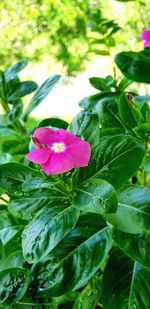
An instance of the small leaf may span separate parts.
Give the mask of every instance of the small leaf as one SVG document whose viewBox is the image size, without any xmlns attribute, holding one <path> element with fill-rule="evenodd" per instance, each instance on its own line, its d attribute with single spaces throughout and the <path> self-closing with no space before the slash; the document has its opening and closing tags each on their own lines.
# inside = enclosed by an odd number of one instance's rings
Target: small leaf
<svg viewBox="0 0 150 309">
<path fill-rule="evenodd" d="M 13 91 L 7 98 L 8 101 L 11 101 L 16 100 L 21 97 L 23 97 L 31 93 L 36 90 L 38 86 L 35 82 L 31 81 L 24 81 L 26 82 L 21 82 L 17 84 L 13 90 Z"/>
<path fill-rule="evenodd" d="M 52 117 L 53 118 L 48 118 L 43 120 L 38 124 L 38 128 L 42 127 L 46 127 L 59 128 L 67 129 L 67 128 L 69 124 L 65 121 L 61 119 Z"/>
<path fill-rule="evenodd" d="M 30 102 L 24 113 L 24 117 L 35 109 L 41 102 L 49 93 L 60 78 L 60 75 L 53 75 L 44 82 L 37 90 Z"/>
<path fill-rule="evenodd" d="M 5 73 L 5 80 L 8 81 L 12 79 L 17 76 L 19 72 L 23 70 L 26 65 L 28 64 L 28 60 L 26 59 L 24 59 L 18 62 L 14 65 L 7 69 L 7 71 Z"/>
</svg>

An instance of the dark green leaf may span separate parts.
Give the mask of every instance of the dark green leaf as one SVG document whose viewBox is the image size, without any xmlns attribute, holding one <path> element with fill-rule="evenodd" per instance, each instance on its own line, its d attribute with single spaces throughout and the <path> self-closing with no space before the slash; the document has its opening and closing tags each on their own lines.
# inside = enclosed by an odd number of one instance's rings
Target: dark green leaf
<svg viewBox="0 0 150 309">
<path fill-rule="evenodd" d="M 150 77 L 149 73 L 150 69 L 150 56 L 149 58 L 150 53 L 148 54 L 147 52 L 147 55 L 141 52 L 134 52 L 130 51 L 132 52 L 122 52 L 116 55 L 115 60 L 115 61 L 117 65 L 121 71 L 125 76 L 127 78 L 133 81 L 145 83 L 150 83 Z"/>
<path fill-rule="evenodd" d="M 76 193 L 74 193 L 73 202 L 74 205 L 83 211 L 91 212 L 102 214 L 111 213 L 116 212 L 117 208 L 118 201 L 117 200 L 117 196 L 115 191 L 111 184 L 110 185 L 107 181 L 100 179 L 92 179 L 92 181 L 87 183 L 76 190 Z"/>
<path fill-rule="evenodd" d="M 37 292 L 44 293 L 48 293 L 51 295 L 60 295 L 73 290 L 73 291 L 78 289 L 84 285 L 97 271 L 106 258 L 111 247 L 112 243 L 109 233 L 109 228 L 107 227 L 103 228 L 104 226 L 101 220 L 101 216 L 97 214 L 90 214 L 83 216 L 83 222 L 82 220 L 82 216 L 74 230 L 71 231 L 63 240 L 46 258 L 42 260 L 33 267 L 32 274 L 32 279 L 31 288 Z"/>
<path fill-rule="evenodd" d="M 115 214 L 107 215 L 106 217 L 109 222 L 114 225 L 114 227 L 122 231 L 129 233 L 135 233 L 133 234 L 140 233 L 150 231 L 150 223 L 149 225 L 150 219 L 150 189 L 141 186 L 129 185 L 131 186 L 126 186 L 121 190 L 123 191 L 118 194 L 118 200 L 119 202 L 117 211 Z"/>
<path fill-rule="evenodd" d="M 133 261 L 120 250 L 116 248 L 111 254 L 110 258 L 104 272 L 103 283 L 103 308 L 106 309 L 148 309 L 150 304 L 150 272 L 140 264 Z"/>
<path fill-rule="evenodd" d="M 126 93 L 122 93 L 119 99 L 119 106 L 118 104 L 120 118 L 129 129 L 133 128 L 142 122 L 142 115 L 140 111 L 140 109 L 137 103 L 132 96 L 132 95 Z"/>
<path fill-rule="evenodd" d="M 22 164 L 18 163 L 8 163 L 0 165 L 0 185 L 5 191 L 6 192 L 13 194 L 19 190 L 20 190 L 20 187 L 24 181 L 33 178 L 31 177 L 36 177 L 41 176 L 41 173 L 36 170 L 30 168 Z"/>
<path fill-rule="evenodd" d="M 68 125 L 69 124 L 65 121 L 61 119 L 57 118 L 48 118 L 43 120 L 38 124 L 38 128 L 42 127 L 46 127 L 59 128 L 67 129 Z"/>
<path fill-rule="evenodd" d="M 82 111 L 73 119 L 68 128 L 69 131 L 75 135 L 80 136 L 78 137 L 83 137 L 86 141 L 90 143 L 92 147 L 93 147 L 98 144 L 99 140 L 99 122 L 97 114 L 95 113 L 90 112 L 86 111 Z M 93 129 L 94 126 L 94 131 Z"/>
<path fill-rule="evenodd" d="M 25 261 L 22 254 L 22 250 L 19 250 L 15 251 L 2 259 L 1 262 L 0 267 L 0 271 L 10 268 L 15 268 L 17 267 L 22 268 L 24 267 Z"/>
<path fill-rule="evenodd" d="M 28 279 L 29 275 L 28 274 L 28 270 L 21 268 L 9 268 L 6 270 L 2 270 L 4 271 L 0 272 L 0 303 L 9 304 L 11 305 L 21 299 L 25 293 L 27 289 L 28 283 Z"/>
<path fill-rule="evenodd" d="M 144 145 L 140 141 L 136 139 L 131 136 L 119 135 L 113 136 L 101 138 L 99 144 L 93 149 L 90 162 L 88 167 L 86 167 L 80 171 L 79 176 L 79 180 L 82 181 L 91 178 L 98 178 L 104 179 L 112 184 L 116 189 L 122 185 L 135 173 L 139 166 L 143 158 L 145 152 Z M 128 169 L 126 165 L 126 164 L 128 164 Z"/>
<path fill-rule="evenodd" d="M 134 235 L 132 234 L 119 231 L 120 230 L 113 229 L 113 239 L 120 249 L 122 250 L 129 256 L 134 260 L 135 260 L 140 263 L 144 266 L 150 268 L 150 235 L 149 233 L 143 234 L 138 234 Z"/>
<path fill-rule="evenodd" d="M 22 226 L 15 222 L 15 221 L 12 216 L 11 216 L 7 210 L 0 210 L 0 239 L 3 245 L 7 245 L 5 244 L 12 239 L 20 230 L 21 232 Z"/>
<path fill-rule="evenodd" d="M 41 177 L 36 177 L 31 179 L 30 179 L 24 182 L 22 186 L 22 190 L 25 192 L 30 192 L 28 191 L 36 190 L 42 188 L 49 188 L 53 186 L 56 182 L 53 178 L 48 178 L 48 179 Z"/>
<path fill-rule="evenodd" d="M 35 217 L 26 227 L 22 235 L 23 239 L 22 243 L 23 247 L 23 254 L 25 258 L 29 263 L 33 263 L 39 261 L 43 257 L 47 255 L 64 237 L 75 225 L 79 216 L 79 210 L 72 206 L 67 207 L 65 206 L 56 206 L 52 208 L 46 207 L 40 212 Z"/>
</svg>

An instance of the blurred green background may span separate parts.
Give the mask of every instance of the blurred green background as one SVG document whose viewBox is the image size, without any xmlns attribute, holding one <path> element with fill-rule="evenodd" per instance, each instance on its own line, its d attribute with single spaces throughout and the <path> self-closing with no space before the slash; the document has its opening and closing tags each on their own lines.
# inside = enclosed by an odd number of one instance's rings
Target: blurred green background
<svg viewBox="0 0 150 309">
<path fill-rule="evenodd" d="M 140 39 L 140 35 L 142 31 L 150 27 L 150 2 L 142 0 L 123 1 L 111 0 L 24 0 L 0 0 L 0 31 L 1 35 L 0 46 L 0 68 L 3 70 L 17 61 L 27 57 L 30 63 L 24 73 L 23 77 L 31 78 L 40 84 L 51 74 L 62 74 L 64 77 L 61 82 L 61 89 L 59 85 L 54 92 L 55 108 L 48 109 L 42 106 L 36 110 L 34 115 L 44 116 L 45 108 L 49 116 L 52 114 L 63 114 L 63 116 L 70 117 L 79 111 L 76 102 L 83 97 L 94 92 L 94 90 L 88 86 L 88 77 L 95 76 L 101 76 L 105 77 L 108 74 L 116 74 L 113 61 L 114 55 L 123 50 L 139 50 L 143 48 L 143 43 Z M 64 105 L 59 106 L 60 97 L 64 99 Z M 68 88 L 63 88 L 66 83 Z M 71 108 L 69 112 L 70 104 Z"/>
</svg>

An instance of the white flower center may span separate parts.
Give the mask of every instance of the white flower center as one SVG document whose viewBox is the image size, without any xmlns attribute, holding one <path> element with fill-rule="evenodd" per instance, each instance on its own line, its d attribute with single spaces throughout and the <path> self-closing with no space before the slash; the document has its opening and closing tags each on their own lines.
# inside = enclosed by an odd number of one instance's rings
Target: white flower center
<svg viewBox="0 0 150 309">
<path fill-rule="evenodd" d="M 61 142 L 59 143 L 54 143 L 51 148 L 54 152 L 64 152 L 64 151 L 66 148 L 65 144 Z"/>
</svg>

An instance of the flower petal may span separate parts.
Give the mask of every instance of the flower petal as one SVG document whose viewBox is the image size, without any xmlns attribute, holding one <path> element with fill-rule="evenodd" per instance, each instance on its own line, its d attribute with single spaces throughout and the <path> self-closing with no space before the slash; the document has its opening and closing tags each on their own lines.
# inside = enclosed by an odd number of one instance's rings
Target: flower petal
<svg viewBox="0 0 150 309">
<path fill-rule="evenodd" d="M 77 142 L 68 146 L 67 147 L 65 152 L 66 156 L 71 157 L 74 163 L 74 168 L 87 166 L 90 159 L 91 152 L 89 143 L 86 142 L 79 139 Z"/>
<path fill-rule="evenodd" d="M 38 141 L 42 144 L 46 145 L 50 145 L 57 142 L 61 142 L 60 141 L 57 131 L 55 131 L 49 128 L 43 127 L 45 128 L 40 128 L 34 131 L 34 134 Z"/>
<path fill-rule="evenodd" d="M 81 140 L 80 138 L 67 131 L 63 129 L 59 129 L 58 131 L 57 129 L 57 133 L 62 143 L 63 141 L 65 145 L 69 145 L 77 142 Z"/>
<path fill-rule="evenodd" d="M 66 156 L 65 153 L 53 153 L 50 157 L 46 163 L 42 164 L 42 169 L 48 174 L 61 174 L 70 171 L 74 166 L 72 159 Z"/>
<path fill-rule="evenodd" d="M 27 159 L 33 162 L 38 164 L 42 164 L 46 162 L 49 158 L 52 152 L 49 148 L 40 148 L 33 150 L 29 153 L 26 155 Z"/>
<path fill-rule="evenodd" d="M 141 39 L 144 40 L 150 40 L 150 29 L 146 30 L 145 31 L 141 33 Z"/>
<path fill-rule="evenodd" d="M 150 38 L 148 42 L 147 40 L 144 44 L 144 48 L 149 47 L 150 47 Z"/>
</svg>

